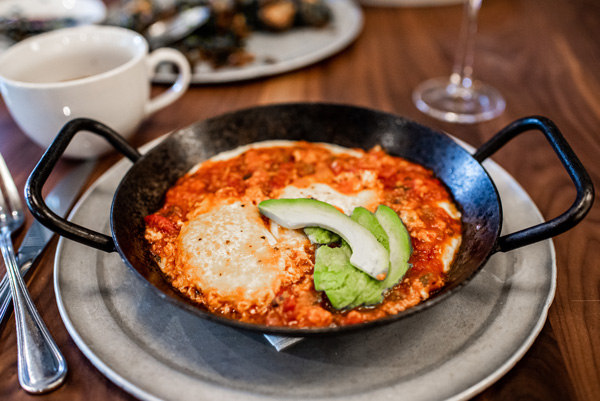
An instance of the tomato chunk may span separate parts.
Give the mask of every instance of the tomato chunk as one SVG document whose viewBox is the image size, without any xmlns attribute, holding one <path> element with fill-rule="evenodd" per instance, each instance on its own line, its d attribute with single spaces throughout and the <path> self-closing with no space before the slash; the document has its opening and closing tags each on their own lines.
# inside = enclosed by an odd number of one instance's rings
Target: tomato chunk
<svg viewBox="0 0 600 401">
<path fill-rule="evenodd" d="M 144 219 L 147 226 L 159 231 L 163 232 L 167 234 L 173 234 L 179 232 L 179 227 L 173 222 L 167 218 L 161 215 L 157 214 L 153 214 L 145 217 Z"/>
</svg>

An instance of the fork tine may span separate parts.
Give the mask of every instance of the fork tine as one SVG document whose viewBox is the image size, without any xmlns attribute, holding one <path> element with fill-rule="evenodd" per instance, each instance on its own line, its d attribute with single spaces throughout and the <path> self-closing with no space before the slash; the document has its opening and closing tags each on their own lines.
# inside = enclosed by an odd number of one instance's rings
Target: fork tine
<svg viewBox="0 0 600 401">
<path fill-rule="evenodd" d="M 1 153 L 0 154 L 0 216 L 3 216 L 2 220 L 8 219 L 8 214 L 10 213 L 14 219 L 20 218 L 23 212 L 22 204 L 18 190 L 3 157 Z"/>
<path fill-rule="evenodd" d="M 7 206 L 5 202 L 4 197 L 2 186 L 1 184 L 0 186 L 0 227 L 2 227 L 8 224 L 7 220 L 8 220 L 7 210 Z"/>
<path fill-rule="evenodd" d="M 3 177 L 1 173 L 1 166 L 0 168 L 0 226 L 4 226 L 8 224 L 8 206 L 5 201 L 3 179 Z M 1 160 L 1 154 L 0 157 L 0 164 L 4 163 L 2 158 Z"/>
</svg>

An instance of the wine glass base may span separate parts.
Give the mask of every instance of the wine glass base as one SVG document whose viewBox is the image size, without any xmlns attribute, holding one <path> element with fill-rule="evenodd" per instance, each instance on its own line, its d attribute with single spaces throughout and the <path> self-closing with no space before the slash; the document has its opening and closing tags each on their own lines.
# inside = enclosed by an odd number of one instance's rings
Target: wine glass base
<svg viewBox="0 0 600 401">
<path fill-rule="evenodd" d="M 501 114 L 505 107 L 505 100 L 496 89 L 476 80 L 469 88 L 459 86 L 451 82 L 449 78 L 435 78 L 426 81 L 419 85 L 413 93 L 413 101 L 418 109 L 426 114 L 443 121 L 459 123 L 475 123 L 489 120 Z"/>
</svg>

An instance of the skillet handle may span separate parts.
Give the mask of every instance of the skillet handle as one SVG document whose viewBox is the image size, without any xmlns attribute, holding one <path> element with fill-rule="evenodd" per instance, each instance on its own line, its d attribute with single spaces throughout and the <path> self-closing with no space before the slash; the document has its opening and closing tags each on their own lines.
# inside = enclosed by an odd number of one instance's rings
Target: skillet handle
<svg viewBox="0 0 600 401">
<path fill-rule="evenodd" d="M 42 195 L 42 188 L 59 159 L 77 132 L 88 131 L 102 136 L 117 150 L 134 162 L 140 158 L 141 154 L 113 130 L 101 123 L 90 119 L 78 118 L 66 123 L 33 170 L 26 183 L 25 194 L 27 205 L 34 217 L 51 230 L 64 237 L 106 252 L 112 252 L 116 250 L 112 237 L 91 230 L 68 221 L 54 213 L 46 204 Z"/>
<path fill-rule="evenodd" d="M 582 220 L 591 208 L 594 198 L 594 187 L 589 175 L 555 124 L 547 118 L 538 116 L 532 116 L 517 120 L 499 132 L 477 150 L 473 156 L 477 161 L 482 162 L 512 139 L 524 132 L 531 130 L 541 131 L 545 136 L 567 171 L 577 190 L 576 200 L 568 210 L 556 218 L 526 229 L 500 237 L 497 243 L 495 251 L 505 252 L 556 236 L 572 228 Z"/>
</svg>

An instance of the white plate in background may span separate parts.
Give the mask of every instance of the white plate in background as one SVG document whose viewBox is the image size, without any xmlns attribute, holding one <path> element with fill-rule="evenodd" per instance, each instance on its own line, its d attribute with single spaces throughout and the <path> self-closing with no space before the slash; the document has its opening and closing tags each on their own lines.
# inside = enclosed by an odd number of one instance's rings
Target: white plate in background
<svg viewBox="0 0 600 401">
<path fill-rule="evenodd" d="M 227 83 L 271 76 L 291 71 L 313 64 L 329 57 L 341 51 L 353 42 L 363 29 L 363 14 L 361 8 L 352 0 L 327 0 L 332 12 L 333 18 L 328 25 L 322 28 L 308 27 L 295 28 L 287 32 L 279 33 L 253 32 L 247 41 L 246 50 L 255 56 L 255 61 L 240 67 L 226 67 L 215 69 L 204 63 L 194 66 L 192 79 L 192 83 L 200 84 Z M 154 82 L 159 83 L 171 83 L 176 78 L 175 74 L 163 70 L 155 77 Z"/>
</svg>

